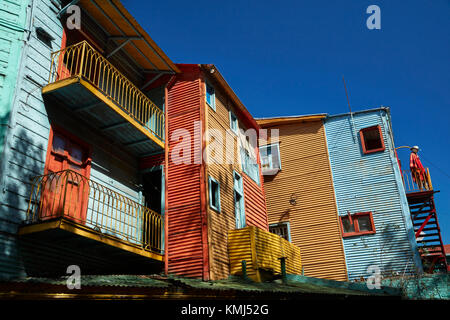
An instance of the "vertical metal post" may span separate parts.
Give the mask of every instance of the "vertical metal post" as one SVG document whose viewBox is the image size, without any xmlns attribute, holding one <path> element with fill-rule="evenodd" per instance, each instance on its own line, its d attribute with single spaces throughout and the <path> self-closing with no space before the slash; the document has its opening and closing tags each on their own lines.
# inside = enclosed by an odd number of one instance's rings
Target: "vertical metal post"
<svg viewBox="0 0 450 320">
<path fill-rule="evenodd" d="M 281 271 L 282 281 L 283 283 L 287 283 L 286 266 L 286 260 L 285 262 L 286 258 L 284 257 L 280 257 L 282 258 L 278 258 L 280 259 L 281 267 Z"/>
<path fill-rule="evenodd" d="M 241 262 L 242 268 L 242 275 L 244 280 L 248 280 L 247 270 L 246 265 L 246 260 L 242 260 Z"/>
<path fill-rule="evenodd" d="M 86 48 L 86 40 L 84 40 L 82 46 L 82 48 L 80 63 L 79 75 L 81 76 L 83 75 L 83 71 L 84 59 Z"/>
</svg>

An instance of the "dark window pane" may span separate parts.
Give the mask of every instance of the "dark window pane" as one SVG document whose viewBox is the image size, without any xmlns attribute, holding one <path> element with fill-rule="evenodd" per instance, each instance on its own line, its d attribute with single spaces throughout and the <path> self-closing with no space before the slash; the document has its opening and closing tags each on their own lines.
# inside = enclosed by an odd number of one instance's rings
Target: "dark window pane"
<svg viewBox="0 0 450 320">
<path fill-rule="evenodd" d="M 363 134 L 365 146 L 366 150 L 368 151 L 381 148 L 383 147 L 382 142 L 382 138 L 378 129 L 378 127 L 374 127 L 374 128 L 367 129 L 363 131 Z"/>
<path fill-rule="evenodd" d="M 363 216 L 358 217 L 358 221 L 359 231 L 362 232 L 366 231 L 370 231 L 374 230 L 372 228 L 370 217 L 367 215 Z"/>
<path fill-rule="evenodd" d="M 344 233 L 348 233 L 355 232 L 354 225 L 349 223 L 351 222 L 350 221 L 348 217 L 343 217 L 342 220 L 343 227 L 344 231 Z"/>
</svg>

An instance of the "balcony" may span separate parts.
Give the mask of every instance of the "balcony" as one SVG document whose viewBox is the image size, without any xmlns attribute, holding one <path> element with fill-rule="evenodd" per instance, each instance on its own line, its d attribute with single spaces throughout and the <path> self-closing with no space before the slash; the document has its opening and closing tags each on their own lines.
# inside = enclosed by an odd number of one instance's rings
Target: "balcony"
<svg viewBox="0 0 450 320">
<path fill-rule="evenodd" d="M 142 156 L 164 149 L 164 113 L 142 92 L 104 57 L 85 41 L 76 44 L 52 53 L 49 79 L 48 83 L 42 90 L 44 97 L 55 101 L 69 108 L 81 118 L 86 120 L 105 134 L 125 147 L 135 155 Z"/>
<path fill-rule="evenodd" d="M 143 270 L 149 271 L 152 266 L 163 264 L 163 221 L 161 215 L 134 201 L 128 197 L 87 178 L 74 171 L 66 170 L 35 177 L 32 181 L 32 187 L 25 224 L 19 230 L 19 236 L 44 247 L 59 247 L 61 251 L 58 255 L 62 258 L 66 252 L 75 252 L 75 256 L 70 263 L 75 264 L 83 264 L 85 270 L 92 269 L 96 274 L 109 269 L 98 268 L 85 258 L 90 252 L 92 261 L 96 257 L 109 261 L 110 265 L 122 263 Z M 120 272 L 126 269 L 116 268 L 113 272 Z M 42 247 L 43 252 L 51 250 Z M 33 257 L 34 261 L 39 258 Z"/>
<path fill-rule="evenodd" d="M 407 193 L 412 193 L 428 191 L 433 191 L 433 188 L 430 175 L 428 167 L 427 169 L 426 167 L 424 175 L 420 176 L 419 172 L 412 172 L 409 170 L 402 170 L 402 176 L 406 194 Z"/>
<path fill-rule="evenodd" d="M 286 271 L 287 274 L 301 274 L 302 269 L 300 249 L 293 244 L 277 235 L 253 226 L 249 226 L 241 229 L 231 230 L 228 234 L 228 248 L 230 263 L 230 274 L 235 275 L 242 275 L 243 271 L 243 261 L 245 261 L 245 266 L 248 277 L 255 281 L 260 282 L 281 275 L 281 258 L 284 258 Z"/>
</svg>

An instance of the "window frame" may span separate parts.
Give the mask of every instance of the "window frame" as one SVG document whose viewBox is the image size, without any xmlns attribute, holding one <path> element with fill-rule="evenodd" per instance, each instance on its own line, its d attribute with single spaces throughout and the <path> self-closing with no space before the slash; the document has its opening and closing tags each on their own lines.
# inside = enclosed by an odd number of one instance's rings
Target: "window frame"
<svg viewBox="0 0 450 320">
<path fill-rule="evenodd" d="M 220 184 L 217 180 L 210 176 L 208 178 L 209 200 L 209 204 L 210 208 L 219 213 L 221 212 L 220 193 Z M 216 184 L 217 184 L 217 202 L 218 206 L 217 207 L 212 204 L 212 194 L 213 196 L 212 187 L 212 182 Z"/>
<path fill-rule="evenodd" d="M 212 86 L 209 82 L 205 80 L 205 101 L 207 105 L 211 107 L 215 112 L 216 110 L 216 106 L 215 99 L 216 101 L 215 94 L 215 90 L 214 86 Z M 209 103 L 207 98 L 208 88 L 208 87 L 212 88 L 213 92 L 211 96 L 212 104 Z"/>
<path fill-rule="evenodd" d="M 345 232 L 344 229 L 343 223 L 343 219 L 349 217 L 349 215 L 344 215 L 339 217 L 340 219 L 340 225 L 341 229 L 342 237 L 348 237 L 364 235 L 374 234 L 376 233 L 376 229 L 373 218 L 373 212 L 369 211 L 367 212 L 358 212 L 354 214 L 351 214 L 351 217 L 355 231 L 353 232 Z M 360 216 L 369 216 L 370 222 L 372 227 L 372 231 L 360 231 L 359 228 L 358 217 L 362 217 Z"/>
<path fill-rule="evenodd" d="M 229 111 L 229 117 L 230 127 L 231 131 L 237 135 L 239 131 L 239 127 L 238 120 L 237 116 L 230 110 Z M 232 117 L 234 117 L 236 122 L 236 128 L 234 131 L 232 127 L 233 120 L 232 122 Z"/>
<path fill-rule="evenodd" d="M 262 174 L 260 162 L 259 164 L 256 158 L 254 160 L 250 153 L 246 148 L 241 146 L 240 148 L 240 152 L 241 168 L 243 174 L 244 174 L 248 177 L 259 186 L 261 186 L 261 172 Z M 251 167 L 253 166 L 257 168 L 257 172 L 255 172 L 256 176 L 254 177 L 251 172 Z M 245 159 L 252 160 L 256 161 L 254 162 L 256 163 L 248 163 Z M 259 148 L 258 151 L 259 153 Z"/>
<path fill-rule="evenodd" d="M 363 128 L 359 130 L 361 144 L 362 146 L 363 154 L 369 154 L 379 152 L 381 152 L 385 150 L 384 138 L 382 133 L 381 126 L 379 125 L 376 125 L 364 128 Z M 364 136 L 364 132 L 371 130 L 375 129 L 373 128 L 377 128 L 381 142 L 382 147 L 374 149 L 367 150 Z"/>
<path fill-rule="evenodd" d="M 244 190 L 244 185 L 243 176 L 237 172 L 238 171 L 233 170 L 233 199 L 235 208 L 234 213 L 235 211 L 235 215 L 236 229 L 240 229 L 246 227 L 245 203 Z M 242 200 L 242 212 L 240 217 L 239 218 L 239 222 L 241 223 L 240 227 L 238 224 L 238 220 L 236 214 L 236 205 L 237 201 L 236 195 L 240 196 Z M 236 184 L 236 177 L 238 177 L 240 182 L 240 186 L 243 187 L 241 191 Z"/>
<path fill-rule="evenodd" d="M 259 149 L 260 157 L 261 161 L 261 168 L 263 175 L 266 173 L 272 174 L 270 173 L 276 173 L 282 170 L 281 160 L 280 151 L 280 143 L 278 142 L 276 143 L 274 143 L 266 145 L 260 146 Z M 271 151 L 271 162 L 270 160 L 271 167 L 267 169 L 263 168 L 263 163 L 261 153 L 261 149 L 263 148 L 273 150 L 272 148 L 273 146 L 277 146 L 278 161 L 279 167 L 280 168 L 273 168 L 273 160 L 272 156 L 273 154 Z"/>
<path fill-rule="evenodd" d="M 290 222 L 286 221 L 282 221 L 284 222 L 272 223 L 274 224 L 269 224 L 269 233 L 270 232 L 277 235 L 281 237 L 281 236 L 271 231 L 270 230 L 273 227 L 278 227 L 282 225 L 284 225 L 286 226 L 287 236 L 289 238 L 284 240 L 286 240 L 290 242 L 292 242 L 291 239 Z M 283 237 L 282 238 L 284 239 Z"/>
</svg>

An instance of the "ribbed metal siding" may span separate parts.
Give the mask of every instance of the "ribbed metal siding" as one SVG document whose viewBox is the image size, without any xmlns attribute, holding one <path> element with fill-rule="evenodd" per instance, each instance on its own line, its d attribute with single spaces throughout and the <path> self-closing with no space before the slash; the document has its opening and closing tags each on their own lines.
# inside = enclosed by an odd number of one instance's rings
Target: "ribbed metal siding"
<svg viewBox="0 0 450 320">
<path fill-rule="evenodd" d="M 267 207 L 270 224 L 289 221 L 291 241 L 301 249 L 304 272 L 306 276 L 343 281 L 347 279 L 347 273 L 343 246 L 338 219 L 323 123 L 319 121 L 280 125 L 276 127 L 279 131 L 281 167 L 283 169 L 274 176 L 266 176 L 264 185 L 266 191 Z M 295 203 L 291 203 L 291 199 L 295 199 Z"/>
<path fill-rule="evenodd" d="M 375 234 L 344 238 L 344 243 L 349 279 L 354 279 L 369 276 L 366 269 L 372 265 L 378 265 L 383 273 L 406 273 L 414 271 L 415 267 L 412 248 L 408 238 L 408 231 L 405 222 L 405 207 L 402 201 L 393 167 L 393 143 L 383 123 L 387 123 L 386 111 L 379 110 L 371 112 L 354 114 L 354 128 L 352 128 L 352 121 L 348 115 L 328 118 L 325 125 L 339 215 L 345 215 L 348 211 L 352 213 L 369 211 L 373 212 L 373 217 L 376 230 Z M 363 155 L 358 130 L 375 125 L 380 125 L 382 129 L 386 151 Z"/>
<path fill-rule="evenodd" d="M 228 238 L 228 248 L 230 259 L 230 272 L 233 276 L 242 274 L 242 261 L 245 260 L 248 275 L 254 279 L 258 270 L 272 271 L 275 274 L 281 274 L 281 267 L 280 258 L 285 256 L 286 266 L 286 272 L 289 274 L 301 274 L 302 269 L 301 252 L 299 248 L 286 240 L 272 233 L 253 226 L 248 226 L 242 229 L 229 231 Z"/>
<path fill-rule="evenodd" d="M 169 89 L 167 106 L 168 118 L 168 131 L 169 161 L 167 179 L 168 188 L 167 193 L 168 206 L 166 212 L 168 219 L 168 271 L 179 275 L 203 278 L 203 262 L 204 254 L 202 246 L 201 194 L 200 189 L 200 165 L 194 163 L 194 154 L 199 151 L 197 145 L 191 150 L 192 164 L 174 164 L 169 151 L 178 144 L 171 141 L 172 133 L 178 129 L 188 130 L 194 138 L 194 121 L 200 121 L 200 109 L 199 105 L 200 93 L 200 84 L 198 73 L 190 72 L 177 77 L 175 84 Z M 192 138 L 191 147 L 195 143 Z"/>
<path fill-rule="evenodd" d="M 257 184 L 250 178 L 246 175 L 242 174 L 244 182 L 244 193 L 245 209 L 246 225 L 251 226 L 255 226 L 264 230 L 268 230 L 268 224 L 266 206 L 265 199 L 263 191 L 263 183 L 261 180 L 261 187 Z"/>
<path fill-rule="evenodd" d="M 0 253 L 0 277 L 24 276 L 25 272 L 17 236 L 17 228 L 25 217 L 30 189 L 30 177 L 43 173 L 49 128 L 48 121 L 39 85 L 45 83 L 48 79 L 48 71 L 50 63 L 50 56 L 52 49 L 36 37 L 36 27 L 43 27 L 54 39 L 52 43 L 53 49 L 61 44 L 62 26 L 55 14 L 56 6 L 49 0 L 33 1 L 33 8 L 28 11 L 33 13 L 33 17 L 27 17 L 27 6 L 30 1 L 0 1 L 0 17 L 8 21 L 15 31 L 6 33 L 4 28 L 0 31 L 0 45 L 0 73 L 6 73 L 8 78 L 13 71 L 15 80 L 11 80 L 9 92 L 1 93 L 0 103 L 9 100 L 11 104 L 11 117 L 5 114 L 5 121 L 10 120 L 9 127 L 5 134 L 6 141 L 0 141 L 5 148 L 0 160 L 0 176 L 2 192 L 0 192 Z M 22 28 L 31 31 L 30 39 L 24 44 Z M 8 67 L 4 68 L 4 60 L 8 60 Z M 23 46 L 22 51 L 12 49 Z M 1 107 L 7 107 L 6 103 Z M 16 64 L 10 63 L 15 60 Z M 28 25 L 31 21 L 32 26 Z"/>
</svg>

